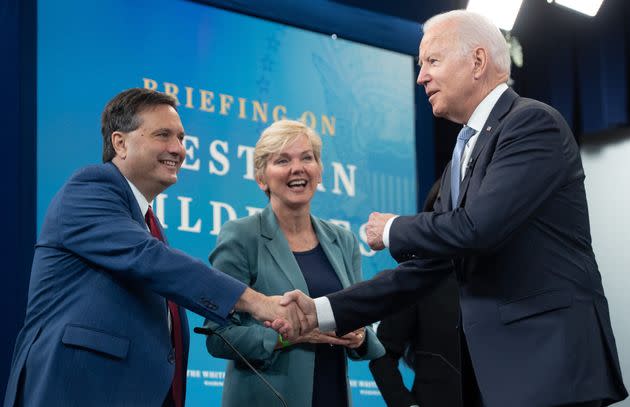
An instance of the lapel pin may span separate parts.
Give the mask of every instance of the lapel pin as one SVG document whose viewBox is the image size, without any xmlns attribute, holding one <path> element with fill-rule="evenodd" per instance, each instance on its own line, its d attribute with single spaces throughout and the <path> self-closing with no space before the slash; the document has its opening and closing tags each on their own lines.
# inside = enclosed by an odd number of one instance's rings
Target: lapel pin
<svg viewBox="0 0 630 407">
<path fill-rule="evenodd" d="M 491 131 L 492 127 L 490 126 L 489 125 L 486 129 L 487 132 Z"/>
</svg>

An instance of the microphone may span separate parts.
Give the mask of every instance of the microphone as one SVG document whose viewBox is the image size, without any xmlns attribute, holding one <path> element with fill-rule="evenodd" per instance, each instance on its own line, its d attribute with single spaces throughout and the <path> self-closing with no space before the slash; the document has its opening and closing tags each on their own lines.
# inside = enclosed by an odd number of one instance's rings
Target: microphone
<svg viewBox="0 0 630 407">
<path fill-rule="evenodd" d="M 196 327 L 193 329 L 194 333 L 200 334 L 208 336 L 215 335 L 219 337 L 225 344 L 235 352 L 238 356 L 256 375 L 271 391 L 280 401 L 284 407 L 288 407 L 288 406 L 284 398 L 259 372 L 224 336 L 208 327 Z"/>
<path fill-rule="evenodd" d="M 471 157 L 468 162 L 466 168 L 467 170 L 473 167 L 473 166 L 475 162 L 475 160 Z"/>
</svg>

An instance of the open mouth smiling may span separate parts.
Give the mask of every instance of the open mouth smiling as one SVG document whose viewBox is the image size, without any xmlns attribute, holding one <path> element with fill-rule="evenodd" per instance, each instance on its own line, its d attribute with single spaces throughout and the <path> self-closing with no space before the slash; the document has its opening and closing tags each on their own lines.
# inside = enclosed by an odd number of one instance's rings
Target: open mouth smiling
<svg viewBox="0 0 630 407">
<path fill-rule="evenodd" d="M 168 160 L 159 160 L 160 163 L 165 165 L 170 168 L 177 168 L 179 163 L 178 161 Z"/>
<path fill-rule="evenodd" d="M 288 182 L 287 185 L 290 188 L 302 188 L 307 186 L 308 181 L 304 179 L 296 179 L 298 180 L 293 180 Z"/>
</svg>

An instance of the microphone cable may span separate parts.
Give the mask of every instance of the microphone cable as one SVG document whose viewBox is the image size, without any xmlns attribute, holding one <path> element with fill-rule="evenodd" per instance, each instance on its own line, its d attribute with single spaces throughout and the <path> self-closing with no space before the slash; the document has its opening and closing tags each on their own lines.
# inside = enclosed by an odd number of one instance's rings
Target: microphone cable
<svg viewBox="0 0 630 407">
<path fill-rule="evenodd" d="M 459 376 L 461 376 L 461 371 L 458 369 L 446 359 L 443 355 L 435 353 L 424 351 L 415 351 L 416 354 L 420 354 L 425 355 L 436 357 L 440 359 L 448 366 Z"/>
<path fill-rule="evenodd" d="M 238 356 L 257 376 L 273 393 L 280 401 L 284 407 L 288 407 L 287 403 L 281 394 L 261 375 L 255 367 L 251 365 L 249 361 L 223 336 L 219 333 L 207 327 L 196 327 L 193 329 L 194 333 L 200 334 L 208 336 L 215 335 L 219 337 L 225 344 L 235 352 Z"/>
</svg>

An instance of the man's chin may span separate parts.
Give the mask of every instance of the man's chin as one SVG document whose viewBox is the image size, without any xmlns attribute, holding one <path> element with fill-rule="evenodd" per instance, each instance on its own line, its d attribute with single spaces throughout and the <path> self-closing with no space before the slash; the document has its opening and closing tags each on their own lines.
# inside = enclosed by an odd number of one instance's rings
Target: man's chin
<svg viewBox="0 0 630 407">
<path fill-rule="evenodd" d="M 162 185 L 166 188 L 176 183 L 178 179 L 177 175 L 172 176 L 168 177 L 167 177 L 162 180 Z"/>
<path fill-rule="evenodd" d="M 438 107 L 440 106 L 433 106 L 432 111 L 433 115 L 436 117 L 440 118 L 444 118 L 445 116 L 445 112 Z"/>
</svg>

